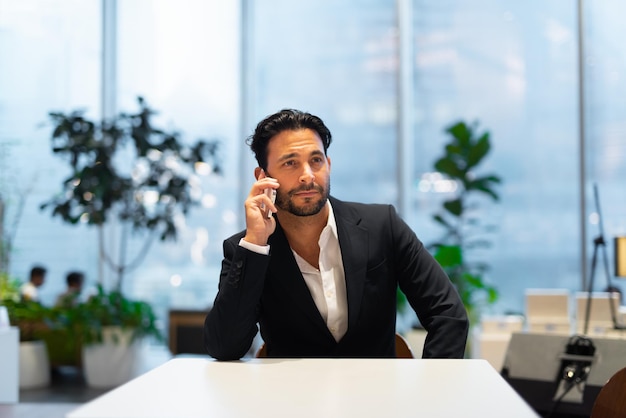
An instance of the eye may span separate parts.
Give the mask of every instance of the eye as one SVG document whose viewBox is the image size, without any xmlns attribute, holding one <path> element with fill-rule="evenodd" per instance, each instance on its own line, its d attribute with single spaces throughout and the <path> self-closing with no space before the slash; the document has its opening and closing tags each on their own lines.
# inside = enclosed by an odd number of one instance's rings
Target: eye
<svg viewBox="0 0 626 418">
<path fill-rule="evenodd" d="M 315 166 L 319 166 L 323 165 L 324 161 L 324 158 L 320 157 L 313 157 L 311 160 L 311 164 Z"/>
</svg>

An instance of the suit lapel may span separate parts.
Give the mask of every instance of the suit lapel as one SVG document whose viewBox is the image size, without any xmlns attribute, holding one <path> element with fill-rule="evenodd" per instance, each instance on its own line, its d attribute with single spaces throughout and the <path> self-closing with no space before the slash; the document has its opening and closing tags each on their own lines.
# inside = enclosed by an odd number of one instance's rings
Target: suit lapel
<svg viewBox="0 0 626 418">
<path fill-rule="evenodd" d="M 331 197 L 331 202 L 335 216 L 345 275 L 348 309 L 348 333 L 355 327 L 359 316 L 366 274 L 368 255 L 368 233 L 366 228 L 360 226 L 361 217 L 353 209 L 344 203 Z M 298 306 L 325 334 L 332 338 L 303 278 L 281 226 L 277 221 L 276 231 L 269 238 L 272 256 L 269 267 L 270 271 L 268 277 L 272 277 L 276 286 L 280 286 L 289 297 L 299 301 Z"/>
<path fill-rule="evenodd" d="M 366 273 L 368 254 L 368 233 L 366 228 L 360 226 L 361 219 L 358 213 L 341 201 L 331 198 L 331 202 L 335 216 L 345 275 L 346 287 L 348 303 L 348 332 L 355 327 L 360 311 Z"/>
<path fill-rule="evenodd" d="M 301 273 L 291 249 L 280 225 L 277 220 L 277 224 L 275 232 L 270 236 L 269 243 L 272 255 L 269 267 L 270 271 L 268 277 L 272 277 L 275 286 L 280 287 L 286 296 L 294 300 L 298 301 L 297 306 L 311 319 L 313 323 L 332 338 L 323 319 L 320 314 Z"/>
</svg>

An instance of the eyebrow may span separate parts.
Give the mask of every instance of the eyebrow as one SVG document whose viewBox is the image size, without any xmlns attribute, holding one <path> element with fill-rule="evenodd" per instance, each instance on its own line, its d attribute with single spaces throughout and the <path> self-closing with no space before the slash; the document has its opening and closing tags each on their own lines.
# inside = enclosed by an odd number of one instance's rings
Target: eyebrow
<svg viewBox="0 0 626 418">
<path fill-rule="evenodd" d="M 277 160 L 280 162 L 299 156 L 300 154 L 296 152 L 295 152 L 284 155 L 282 156 Z M 316 150 L 312 152 L 311 152 L 310 156 L 324 156 L 325 154 L 320 150 Z"/>
</svg>

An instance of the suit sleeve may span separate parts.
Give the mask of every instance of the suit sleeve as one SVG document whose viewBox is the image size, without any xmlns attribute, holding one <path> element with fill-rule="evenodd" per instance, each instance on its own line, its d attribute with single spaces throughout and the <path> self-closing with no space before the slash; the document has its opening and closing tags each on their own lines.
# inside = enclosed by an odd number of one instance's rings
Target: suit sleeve
<svg viewBox="0 0 626 418">
<path fill-rule="evenodd" d="M 220 275 L 218 292 L 213 305 L 205 320 L 204 329 L 204 344 L 208 354 L 219 360 L 238 360 L 247 353 L 258 330 L 257 325 L 259 305 L 263 288 L 265 273 L 269 263 L 269 256 L 256 253 L 237 245 L 238 240 L 230 239 L 223 242 L 224 257 Z"/>
<path fill-rule="evenodd" d="M 395 261 L 397 268 L 399 286 L 427 332 L 422 358 L 463 358 L 465 353 L 469 324 L 467 312 L 455 287 L 441 267 L 424 246 L 411 229 L 398 215 L 392 207 L 390 214 L 393 238 L 396 244 Z"/>
</svg>

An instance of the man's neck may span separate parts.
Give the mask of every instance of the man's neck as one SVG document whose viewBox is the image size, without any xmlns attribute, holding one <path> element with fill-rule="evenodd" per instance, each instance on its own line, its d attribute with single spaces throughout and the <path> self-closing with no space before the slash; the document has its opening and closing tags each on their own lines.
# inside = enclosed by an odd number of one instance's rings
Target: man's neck
<svg viewBox="0 0 626 418">
<path fill-rule="evenodd" d="M 308 261 L 312 265 L 317 267 L 319 254 L 319 247 L 318 243 L 322 230 L 327 226 L 329 213 L 328 205 L 326 205 L 318 214 L 309 216 L 299 216 L 279 211 L 277 215 L 279 221 L 291 248 Z"/>
</svg>

